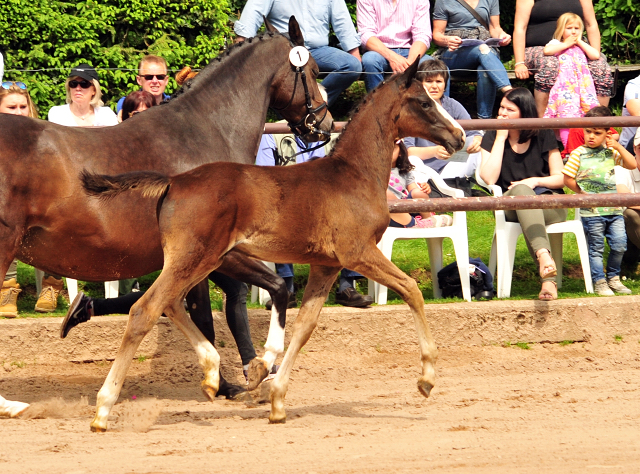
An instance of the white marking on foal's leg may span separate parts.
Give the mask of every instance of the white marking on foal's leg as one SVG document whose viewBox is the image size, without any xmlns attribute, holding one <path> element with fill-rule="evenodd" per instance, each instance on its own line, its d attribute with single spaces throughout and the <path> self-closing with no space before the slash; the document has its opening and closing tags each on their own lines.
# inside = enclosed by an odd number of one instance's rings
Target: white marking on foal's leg
<svg viewBox="0 0 640 474">
<path fill-rule="evenodd" d="M 265 348 L 265 355 L 261 358 L 257 357 L 249 363 L 248 390 L 253 390 L 268 376 L 278 356 L 284 352 L 284 344 L 285 330 L 280 325 L 278 313 L 274 304 L 272 307 L 269 331 Z"/>
<path fill-rule="evenodd" d="M 19 416 L 25 409 L 29 407 L 29 404 L 21 402 L 15 401 L 10 401 L 0 396 L 0 416 L 7 416 L 13 418 Z"/>
</svg>

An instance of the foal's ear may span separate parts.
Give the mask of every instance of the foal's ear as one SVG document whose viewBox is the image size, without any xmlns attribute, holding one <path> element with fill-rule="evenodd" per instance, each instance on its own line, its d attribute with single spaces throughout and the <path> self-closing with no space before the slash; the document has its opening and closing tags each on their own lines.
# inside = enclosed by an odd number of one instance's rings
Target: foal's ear
<svg viewBox="0 0 640 474">
<path fill-rule="evenodd" d="M 417 72 L 419 64 L 421 57 L 418 57 L 404 72 L 401 80 L 403 81 L 406 88 L 409 88 Z"/>
<path fill-rule="evenodd" d="M 294 45 L 299 46 L 304 46 L 304 39 L 298 23 L 294 16 L 291 16 L 289 22 L 289 36 Z"/>
<path fill-rule="evenodd" d="M 263 15 L 263 19 L 267 32 L 274 33 L 279 33 L 277 29 L 269 22 L 267 18 Z"/>
</svg>

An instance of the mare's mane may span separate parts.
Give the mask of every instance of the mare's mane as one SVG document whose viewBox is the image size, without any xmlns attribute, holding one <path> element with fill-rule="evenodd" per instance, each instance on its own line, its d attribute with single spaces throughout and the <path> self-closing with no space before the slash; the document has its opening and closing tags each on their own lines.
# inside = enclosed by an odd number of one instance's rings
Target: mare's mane
<svg viewBox="0 0 640 474">
<path fill-rule="evenodd" d="M 246 43 L 251 44 L 257 41 L 262 41 L 275 38 L 281 36 L 286 38 L 284 35 L 272 32 L 265 32 L 255 37 L 248 38 L 241 42 L 234 44 L 227 48 L 214 58 L 195 76 L 188 80 L 165 101 L 162 103 L 167 103 L 174 99 L 189 93 L 192 87 L 200 82 L 205 81 L 219 69 L 220 65 L 224 63 L 226 59 L 232 55 L 242 47 Z M 290 44 L 292 44 L 290 40 L 288 40 Z"/>
</svg>

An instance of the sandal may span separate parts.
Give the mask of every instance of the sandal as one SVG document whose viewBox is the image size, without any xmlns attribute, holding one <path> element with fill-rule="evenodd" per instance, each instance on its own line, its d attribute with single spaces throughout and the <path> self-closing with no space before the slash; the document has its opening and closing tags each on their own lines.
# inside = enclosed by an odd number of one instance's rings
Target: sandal
<svg viewBox="0 0 640 474">
<path fill-rule="evenodd" d="M 549 301 L 556 300 L 558 296 L 557 293 L 557 283 L 554 281 L 545 281 L 547 282 L 543 282 L 543 286 L 546 283 L 552 283 L 554 286 L 554 291 L 550 291 L 549 289 L 542 288 L 538 296 L 538 299 L 542 301 Z"/>
<path fill-rule="evenodd" d="M 451 226 L 453 223 L 453 218 L 447 214 L 441 214 L 439 215 L 433 215 L 432 217 L 434 218 L 436 223 L 436 227 L 442 227 Z"/>
<path fill-rule="evenodd" d="M 544 266 L 540 265 L 539 273 L 542 280 L 550 278 L 557 276 L 557 268 L 555 263 L 552 258 L 549 249 L 544 249 L 551 259 L 551 263 Z M 540 263 L 540 256 L 538 256 L 538 260 Z"/>
</svg>

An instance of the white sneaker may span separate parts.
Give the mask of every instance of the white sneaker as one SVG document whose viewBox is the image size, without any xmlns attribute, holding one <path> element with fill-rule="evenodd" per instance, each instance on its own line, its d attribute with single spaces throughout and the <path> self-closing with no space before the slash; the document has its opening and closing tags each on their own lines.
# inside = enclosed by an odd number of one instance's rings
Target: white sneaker
<svg viewBox="0 0 640 474">
<path fill-rule="evenodd" d="M 622 283 L 619 276 L 615 276 L 607 281 L 607 283 L 610 289 L 619 294 L 632 294 L 632 291 L 623 284 Z"/>
<path fill-rule="evenodd" d="M 612 290 L 605 279 L 602 279 L 595 282 L 594 289 L 595 294 L 602 296 L 615 296 L 614 292 Z"/>
</svg>

